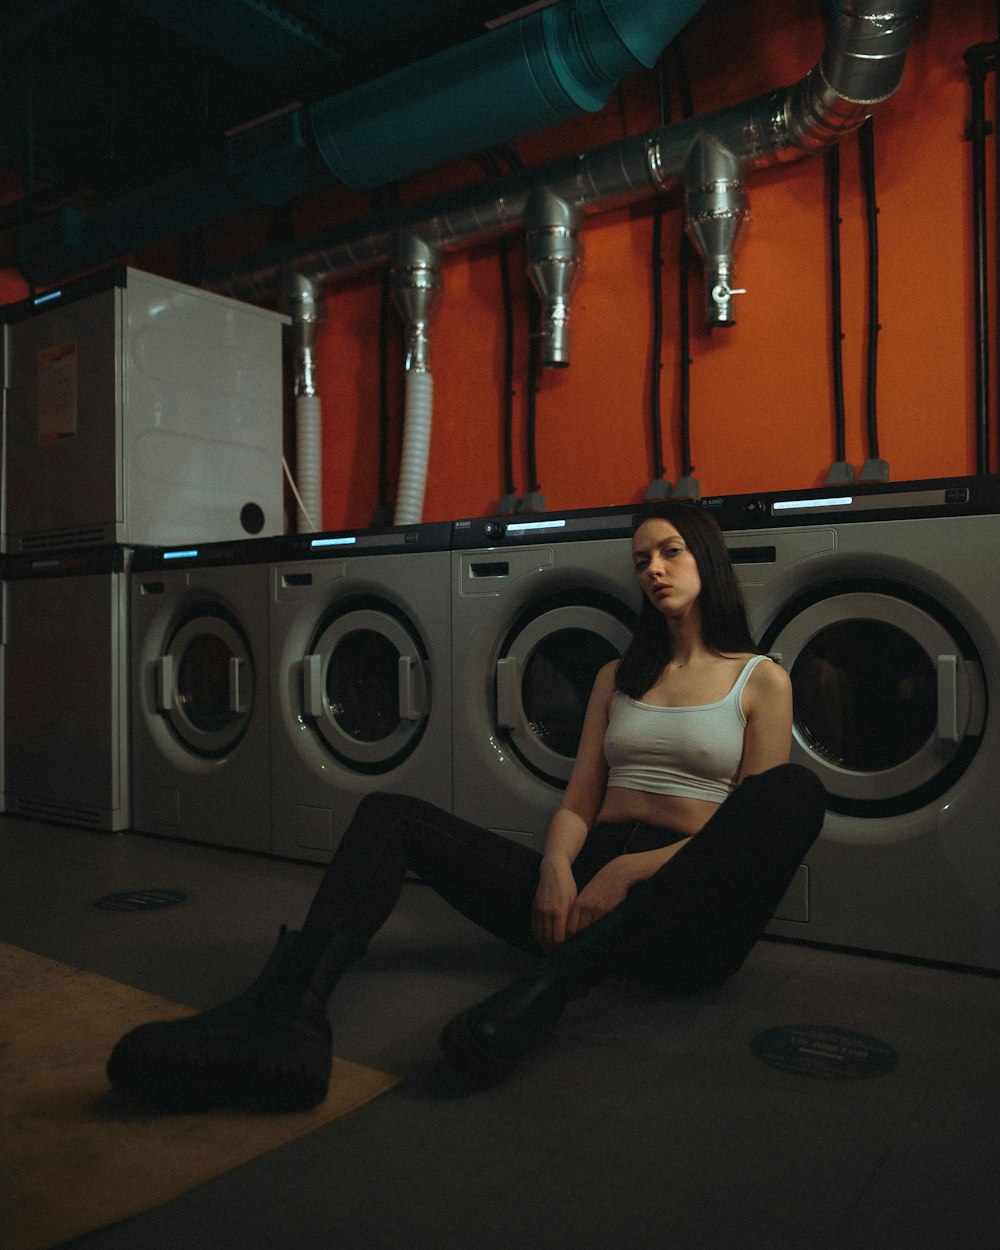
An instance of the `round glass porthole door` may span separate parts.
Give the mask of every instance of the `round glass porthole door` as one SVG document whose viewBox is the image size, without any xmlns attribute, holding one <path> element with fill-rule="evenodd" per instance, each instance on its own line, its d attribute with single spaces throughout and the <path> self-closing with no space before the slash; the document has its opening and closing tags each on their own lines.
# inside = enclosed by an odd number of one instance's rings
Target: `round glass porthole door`
<svg viewBox="0 0 1000 1250">
<path fill-rule="evenodd" d="M 189 620 L 177 629 L 155 666 L 156 705 L 179 740 L 197 754 L 212 757 L 223 755 L 235 747 L 249 726 L 254 697 L 254 667 L 248 644 L 243 636 L 229 621 L 215 615 L 202 615 Z"/>
<path fill-rule="evenodd" d="M 555 607 L 536 616 L 509 639 L 496 666 L 497 725 L 523 762 L 543 779 L 562 787 L 568 780 L 579 744 L 588 700 L 598 669 L 621 656 L 631 640 L 632 630 L 608 610 L 587 605 Z"/>
<path fill-rule="evenodd" d="M 344 612 L 322 630 L 303 666 L 304 708 L 324 744 L 338 760 L 362 772 L 384 772 L 394 767 L 412 751 L 423 732 L 430 711 L 430 687 L 425 653 L 411 629 L 389 612 L 373 608 L 362 608 Z"/>
<path fill-rule="evenodd" d="M 918 604 L 894 595 L 870 592 L 837 593 L 809 605 L 764 639 L 764 648 L 781 661 L 792 677 L 794 709 L 793 756 L 817 770 L 826 787 L 831 810 L 871 816 L 915 810 L 948 787 L 970 760 L 983 727 L 985 696 L 982 672 L 968 642 L 958 643 L 958 630 Z"/>
</svg>

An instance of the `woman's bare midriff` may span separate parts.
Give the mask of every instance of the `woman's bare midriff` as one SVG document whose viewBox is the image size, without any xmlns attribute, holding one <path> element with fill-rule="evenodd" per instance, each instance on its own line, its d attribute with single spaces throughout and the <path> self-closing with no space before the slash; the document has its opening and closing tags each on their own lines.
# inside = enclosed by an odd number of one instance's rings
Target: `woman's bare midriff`
<svg viewBox="0 0 1000 1250">
<path fill-rule="evenodd" d="M 697 833 L 718 808 L 719 804 L 708 801 L 677 796 L 656 794 L 620 787 L 608 787 L 596 823 L 616 823 L 641 822 L 671 830 L 689 837 Z"/>
</svg>

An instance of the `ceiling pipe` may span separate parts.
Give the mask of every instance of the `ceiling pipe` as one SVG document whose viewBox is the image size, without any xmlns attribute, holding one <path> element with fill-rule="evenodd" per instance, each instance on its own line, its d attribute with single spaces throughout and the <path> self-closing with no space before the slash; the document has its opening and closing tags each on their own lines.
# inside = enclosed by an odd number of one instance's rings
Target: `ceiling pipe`
<svg viewBox="0 0 1000 1250">
<path fill-rule="evenodd" d="M 198 276 L 201 284 L 239 298 L 265 303 L 274 300 L 283 269 L 290 265 L 323 284 L 386 262 L 401 229 L 416 232 L 440 252 L 465 248 L 508 232 L 525 221 L 529 199 L 539 186 L 581 213 L 592 213 L 633 202 L 680 184 L 692 146 L 701 134 L 729 153 L 742 174 L 819 153 L 862 124 L 869 112 L 898 88 L 920 0 L 834 0 L 824 51 L 817 65 L 801 81 L 728 108 L 653 130 L 532 169 L 518 170 L 490 182 L 348 225 L 213 273 Z"/>
<path fill-rule="evenodd" d="M 541 301 L 541 361 L 548 367 L 566 367 L 570 360 L 570 298 L 578 280 L 582 264 L 582 244 L 577 231 L 582 211 L 568 203 L 546 187 L 538 186 L 529 194 L 525 209 L 527 266 L 530 279 Z"/>
<path fill-rule="evenodd" d="M 653 66 L 663 50 L 703 5 L 706 0 L 564 0 L 410 66 L 305 107 L 291 108 L 230 135 L 219 152 L 199 165 L 121 199 L 92 214 L 67 206 L 23 226 L 17 236 L 18 265 L 25 277 L 37 285 L 57 281 L 260 204 L 277 206 L 305 193 L 337 183 L 367 191 L 478 150 L 494 146 L 604 106 L 618 83 L 628 74 Z"/>
</svg>

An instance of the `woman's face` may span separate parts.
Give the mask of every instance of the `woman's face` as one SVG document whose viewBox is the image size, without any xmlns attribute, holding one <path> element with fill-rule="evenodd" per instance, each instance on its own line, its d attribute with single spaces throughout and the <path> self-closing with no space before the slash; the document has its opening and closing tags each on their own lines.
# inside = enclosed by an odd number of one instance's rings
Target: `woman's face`
<svg viewBox="0 0 1000 1250">
<path fill-rule="evenodd" d="M 641 524 L 633 536 L 632 545 L 633 560 L 640 588 L 645 596 L 659 612 L 668 617 L 681 617 L 697 603 L 701 590 L 701 581 L 696 561 L 678 530 L 669 522 L 661 518 L 651 518 Z"/>
</svg>

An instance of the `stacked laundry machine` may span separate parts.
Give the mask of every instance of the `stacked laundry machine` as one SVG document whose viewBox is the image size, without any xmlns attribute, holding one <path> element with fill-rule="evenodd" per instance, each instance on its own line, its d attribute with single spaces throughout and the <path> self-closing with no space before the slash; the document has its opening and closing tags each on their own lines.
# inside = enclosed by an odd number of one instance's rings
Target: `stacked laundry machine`
<svg viewBox="0 0 1000 1250">
<path fill-rule="evenodd" d="M 277 541 L 269 575 L 272 802 L 272 843 L 275 854 L 319 861 L 329 860 L 360 799 L 375 790 L 414 794 L 449 810 L 452 803 L 452 607 L 450 597 L 450 522 L 344 532 L 296 535 Z"/>
<path fill-rule="evenodd" d="M 6 684 L 4 695 L 4 804 L 8 812 L 115 830 L 131 825 L 129 707 L 130 566 L 135 552 L 146 545 L 220 541 L 281 533 L 283 517 L 281 462 L 282 406 L 281 335 L 285 317 L 129 268 L 111 270 L 3 310 L 4 482 L 4 621 Z"/>
<path fill-rule="evenodd" d="M 131 709 L 132 829 L 259 852 L 270 852 L 270 722 L 268 604 L 270 539 L 206 543 L 174 548 L 144 547 L 134 553 L 131 572 Z"/>
<path fill-rule="evenodd" d="M 770 929 L 776 935 L 913 958 L 1000 970 L 1000 719 L 1000 571 L 995 560 L 1000 540 L 1000 479 L 984 476 L 728 497 L 702 501 L 721 524 L 750 609 L 751 626 L 761 645 L 790 672 L 794 695 L 793 758 L 816 771 L 827 789 L 828 809 L 823 829 Z"/>
<path fill-rule="evenodd" d="M 629 553 L 634 507 L 464 520 L 455 523 L 452 558 L 453 803 L 456 815 L 539 849 L 573 766 L 593 678 L 603 665 L 622 656 L 631 635 L 641 601 Z"/>
</svg>

